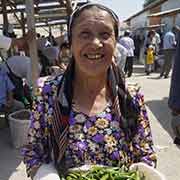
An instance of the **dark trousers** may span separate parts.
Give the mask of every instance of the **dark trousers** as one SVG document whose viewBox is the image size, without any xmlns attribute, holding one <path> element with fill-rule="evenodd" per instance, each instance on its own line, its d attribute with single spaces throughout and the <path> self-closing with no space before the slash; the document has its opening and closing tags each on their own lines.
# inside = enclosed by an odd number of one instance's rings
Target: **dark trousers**
<svg viewBox="0 0 180 180">
<path fill-rule="evenodd" d="M 164 51 L 164 62 L 161 72 L 161 74 L 159 75 L 164 76 L 162 75 L 167 76 L 168 76 L 171 69 L 174 56 L 175 52 L 175 50 L 173 49 L 167 49 L 165 50 Z"/>
<path fill-rule="evenodd" d="M 127 74 L 129 78 L 132 74 L 133 70 L 133 57 L 127 57 L 126 60 L 126 62 L 124 70 L 125 74 Z"/>
</svg>

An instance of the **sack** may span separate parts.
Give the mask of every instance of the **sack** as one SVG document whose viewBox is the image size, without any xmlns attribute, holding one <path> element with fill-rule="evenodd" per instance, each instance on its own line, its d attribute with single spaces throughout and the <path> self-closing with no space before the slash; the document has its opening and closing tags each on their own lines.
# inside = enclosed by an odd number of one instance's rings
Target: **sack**
<svg viewBox="0 0 180 180">
<path fill-rule="evenodd" d="M 23 97 L 24 97 L 24 93 L 23 82 L 22 78 L 21 78 L 14 74 L 7 63 L 6 61 L 7 68 L 8 67 L 9 71 L 8 74 L 7 72 L 8 76 L 12 82 L 15 87 L 14 92 L 13 90 L 14 98 L 17 100 L 22 101 Z"/>
</svg>

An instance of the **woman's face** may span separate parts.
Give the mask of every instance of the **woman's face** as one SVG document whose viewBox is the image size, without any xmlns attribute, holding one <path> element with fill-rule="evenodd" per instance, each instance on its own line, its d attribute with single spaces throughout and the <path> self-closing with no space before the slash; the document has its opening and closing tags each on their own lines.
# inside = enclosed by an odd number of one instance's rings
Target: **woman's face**
<svg viewBox="0 0 180 180">
<path fill-rule="evenodd" d="M 80 15 L 75 21 L 72 30 L 72 52 L 75 59 L 76 71 L 87 74 L 89 76 L 96 76 L 100 74 L 106 73 L 108 68 L 112 62 L 112 58 L 114 54 L 116 43 L 114 28 L 114 23 L 112 18 L 106 11 L 93 7 L 94 8 L 84 10 Z"/>
</svg>

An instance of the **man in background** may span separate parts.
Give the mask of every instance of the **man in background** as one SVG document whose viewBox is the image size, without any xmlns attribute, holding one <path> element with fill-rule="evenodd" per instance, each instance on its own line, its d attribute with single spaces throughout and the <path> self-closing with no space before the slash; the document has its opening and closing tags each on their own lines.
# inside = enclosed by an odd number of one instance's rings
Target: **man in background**
<svg viewBox="0 0 180 180">
<path fill-rule="evenodd" d="M 119 43 L 127 49 L 127 56 L 124 70 L 125 74 L 127 74 L 128 77 L 131 77 L 133 70 L 133 66 L 134 50 L 135 48 L 133 39 L 130 36 L 130 31 L 126 30 L 124 34 L 124 37 L 121 38 L 119 42 L 121 42 Z"/>
<path fill-rule="evenodd" d="M 117 64 L 124 73 L 124 70 L 127 56 L 127 52 L 128 53 L 126 48 L 123 46 L 118 42 L 117 42 L 116 46 L 115 59 Z"/>
<path fill-rule="evenodd" d="M 164 62 L 160 75 L 160 77 L 168 78 L 170 70 L 171 70 L 171 68 L 175 52 L 176 42 L 175 34 L 176 30 L 175 26 L 174 28 L 173 26 L 172 31 L 168 31 L 165 35 L 163 40 L 163 44 L 164 58 Z"/>
</svg>

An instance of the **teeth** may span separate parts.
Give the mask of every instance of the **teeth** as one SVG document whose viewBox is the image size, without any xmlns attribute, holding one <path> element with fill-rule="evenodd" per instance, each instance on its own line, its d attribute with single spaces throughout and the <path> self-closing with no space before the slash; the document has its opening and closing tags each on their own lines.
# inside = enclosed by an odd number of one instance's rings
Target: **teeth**
<svg viewBox="0 0 180 180">
<path fill-rule="evenodd" d="M 94 60 L 102 58 L 102 55 L 96 54 L 98 55 L 87 55 L 87 58 L 93 60 Z"/>
</svg>

